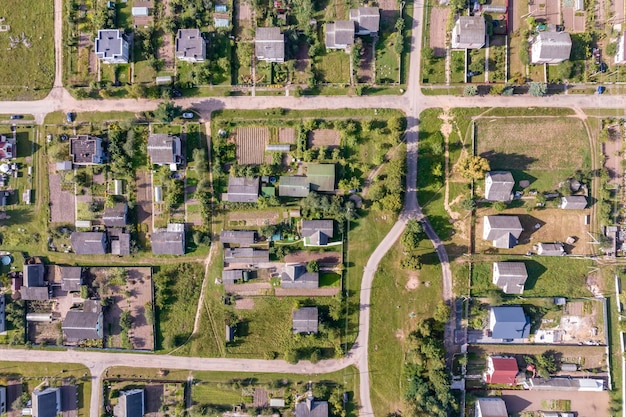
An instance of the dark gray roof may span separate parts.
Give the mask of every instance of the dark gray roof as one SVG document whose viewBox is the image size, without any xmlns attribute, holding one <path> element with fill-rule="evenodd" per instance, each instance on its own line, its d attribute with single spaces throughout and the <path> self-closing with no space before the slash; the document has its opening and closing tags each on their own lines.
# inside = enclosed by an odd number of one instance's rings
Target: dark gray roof
<svg viewBox="0 0 626 417">
<path fill-rule="evenodd" d="M 379 7 L 360 7 L 359 9 L 350 9 L 350 20 L 357 22 L 357 33 L 377 33 L 379 30 L 380 16 Z"/>
<path fill-rule="evenodd" d="M 325 26 L 325 42 L 326 48 L 339 48 L 345 45 L 350 45 L 354 44 L 355 28 L 355 22 L 351 20 L 345 21 L 337 21 L 333 23 L 327 23 Z"/>
<path fill-rule="evenodd" d="M 200 29 L 179 29 L 177 33 L 175 44 L 176 56 L 179 58 L 192 58 L 198 60 L 203 60 L 206 56 L 206 44 L 200 33 Z"/>
<path fill-rule="evenodd" d="M 310 189 L 310 183 L 308 178 L 303 176 L 281 176 L 279 180 L 279 196 L 284 197 L 305 197 L 309 195 Z"/>
<path fill-rule="evenodd" d="M 153 164 L 166 164 L 179 163 L 180 150 L 177 144 L 179 140 L 178 137 L 166 134 L 151 134 L 148 139 L 148 154 Z"/>
<path fill-rule="evenodd" d="M 76 254 L 83 255 L 106 254 L 106 234 L 102 232 L 73 232 L 70 238 L 73 250 Z"/>
<path fill-rule="evenodd" d="M 62 266 L 64 267 L 59 267 L 59 269 L 61 280 L 61 286 L 63 291 L 74 292 L 80 291 L 80 287 L 82 284 L 82 267 L 78 267 Z"/>
<path fill-rule="evenodd" d="M 485 199 L 492 201 L 510 201 L 515 182 L 511 173 L 506 171 L 493 171 L 487 173 L 485 177 Z"/>
<path fill-rule="evenodd" d="M 318 329 L 318 307 L 303 307 L 298 309 L 293 312 L 293 333 L 317 333 Z"/>
<path fill-rule="evenodd" d="M 44 266 L 41 262 L 36 264 L 23 264 L 23 286 L 30 287 L 44 287 Z"/>
<path fill-rule="evenodd" d="M 492 333 L 492 338 L 497 339 L 523 339 L 528 337 L 530 332 L 530 323 L 521 306 L 500 306 L 491 308 L 489 325 Z"/>
<path fill-rule="evenodd" d="M 493 241 L 495 247 L 502 248 L 510 248 L 517 244 L 517 240 L 521 234 L 523 230 L 521 223 L 518 216 L 500 215 L 494 216 L 484 216 L 483 229 L 483 239 L 486 240 Z"/>
<path fill-rule="evenodd" d="M 225 326 L 225 341 L 228 342 L 232 342 L 234 338 L 234 335 L 235 331 L 234 326 L 226 325 Z"/>
<path fill-rule="evenodd" d="M 101 143 L 101 139 L 99 138 L 87 135 L 79 135 L 70 138 L 70 154 L 72 157 L 73 164 L 96 164 L 101 163 L 102 156 Z"/>
<path fill-rule="evenodd" d="M 243 278 L 243 270 L 239 269 L 234 269 L 232 270 L 223 270 L 222 273 L 222 283 L 225 284 L 233 284 L 235 281 L 240 280 Z"/>
<path fill-rule="evenodd" d="M 161 255 L 165 254 L 174 255 L 184 255 L 185 251 L 185 239 L 184 224 L 168 224 L 166 229 L 158 229 L 152 234 L 151 239 L 152 250 L 153 254 Z"/>
<path fill-rule="evenodd" d="M 256 240 L 256 231 L 249 231 L 245 230 L 241 231 L 229 230 L 223 230 L 220 234 L 220 241 L 224 244 L 238 244 L 242 246 L 254 244 Z"/>
<path fill-rule="evenodd" d="M 32 403 L 32 417 L 55 417 L 61 410 L 61 394 L 59 388 L 47 388 L 43 390 L 34 390 L 31 397 Z"/>
<path fill-rule="evenodd" d="M 325 401 L 317 401 L 310 397 L 303 401 L 296 404 L 295 413 L 295 417 L 328 417 L 328 403 Z"/>
<path fill-rule="evenodd" d="M 587 204 L 587 197 L 580 195 L 578 196 L 566 196 L 562 197 L 561 202 L 561 208 L 566 209 L 570 209 L 581 210 L 586 208 Z"/>
<path fill-rule="evenodd" d="M 228 248 L 224 250 L 224 262 L 228 264 L 234 263 L 247 264 L 252 264 L 265 263 L 269 262 L 269 251 L 265 250 L 261 250 L 250 248 Z"/>
<path fill-rule="evenodd" d="M 569 33 L 565 32 L 540 32 L 536 37 L 534 42 L 539 44 L 539 59 L 560 59 L 565 60 L 569 59 L 572 46 L 572 42 Z"/>
<path fill-rule="evenodd" d="M 113 207 L 105 208 L 104 213 L 102 218 L 105 226 L 110 227 L 122 227 L 127 225 L 127 207 L 126 203 L 118 203 Z"/>
<path fill-rule="evenodd" d="M 318 242 L 312 244 L 326 244 L 329 238 L 333 238 L 334 234 L 333 220 L 302 220 L 301 228 L 301 232 L 303 237 L 312 237 L 317 233 Z M 323 236 L 318 236 L 320 231 Z M 326 238 L 322 237 L 325 236 Z"/>
<path fill-rule="evenodd" d="M 476 408 L 480 410 L 480 415 L 483 417 L 508 417 L 508 413 L 505 402 L 502 398 L 498 397 L 490 397 L 486 398 L 476 398 Z"/>
<path fill-rule="evenodd" d="M 103 330 L 99 327 L 102 325 L 101 320 L 102 311 L 98 302 L 94 300 L 86 300 L 83 305 L 83 310 L 69 310 L 62 324 L 62 327 L 66 340 L 70 342 L 77 342 L 82 340 L 95 339 L 100 339 L 102 336 L 98 333 Z"/>
<path fill-rule="evenodd" d="M 493 283 L 503 290 L 506 294 L 522 294 L 524 289 L 524 285 L 528 277 L 527 269 L 524 262 L 494 262 L 493 267 Z"/>
<path fill-rule="evenodd" d="M 284 34 L 281 33 L 279 27 L 261 27 L 256 29 L 255 44 L 256 59 L 272 61 L 284 61 L 285 55 L 285 43 Z"/>
<path fill-rule="evenodd" d="M 319 284 L 319 272 L 308 272 L 304 263 L 299 264 L 289 264 L 285 266 L 285 270 L 281 275 L 281 285 L 285 288 L 318 288 Z"/>
<path fill-rule="evenodd" d="M 49 292 L 48 287 L 24 287 L 24 286 L 20 288 L 21 299 L 26 300 L 32 300 L 30 301 L 39 300 L 49 300 Z"/>
<path fill-rule="evenodd" d="M 95 51 L 99 58 L 113 58 L 122 54 L 124 38 L 125 36 L 123 31 L 118 29 L 104 29 L 99 31 L 95 43 Z"/>
<path fill-rule="evenodd" d="M 227 193 L 229 202 L 255 202 L 258 200 L 259 188 L 259 177 L 252 178 L 244 177 L 229 177 L 229 180 Z"/>
<path fill-rule="evenodd" d="M 111 254 L 116 255 L 123 256 L 130 255 L 130 237 L 131 237 L 129 233 L 125 233 L 120 229 L 111 229 L 110 232 Z"/>
<path fill-rule="evenodd" d="M 468 44 L 477 44 L 484 43 L 486 31 L 485 20 L 483 16 L 460 16 L 456 23 L 457 38 L 455 43 Z"/>
<path fill-rule="evenodd" d="M 145 414 L 144 389 L 132 389 L 134 390 L 122 391 L 120 392 L 119 401 L 115 411 L 115 417 L 141 417 Z"/>
<path fill-rule="evenodd" d="M 538 254 L 545 256 L 562 256 L 566 254 L 565 249 L 563 244 L 558 242 L 552 243 L 543 243 L 539 242 L 537 246 L 538 246 Z"/>
</svg>

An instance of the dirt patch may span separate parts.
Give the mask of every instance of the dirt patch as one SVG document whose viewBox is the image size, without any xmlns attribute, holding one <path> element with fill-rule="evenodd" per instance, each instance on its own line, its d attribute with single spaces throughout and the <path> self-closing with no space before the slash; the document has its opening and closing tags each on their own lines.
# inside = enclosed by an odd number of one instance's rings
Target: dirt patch
<svg viewBox="0 0 626 417">
<path fill-rule="evenodd" d="M 534 7 L 533 15 L 536 20 L 548 24 L 552 24 L 557 25 L 561 23 L 559 20 L 559 8 L 561 2 L 555 1 L 546 0 L 538 1 Z"/>
<path fill-rule="evenodd" d="M 240 165 L 259 164 L 263 164 L 264 162 L 265 147 L 269 142 L 270 133 L 268 128 L 248 127 L 243 128 L 238 128 L 234 139 L 236 146 L 236 156 L 237 160 Z"/>
<path fill-rule="evenodd" d="M 381 21 L 381 27 L 389 27 L 394 25 L 399 15 L 398 2 L 395 0 L 381 0 L 377 3 L 380 9 Z"/>
<path fill-rule="evenodd" d="M 146 415 L 151 415 L 153 416 L 158 415 L 162 403 L 162 399 L 164 394 L 164 386 L 160 384 L 153 385 L 145 385 L 145 409 Z"/>
<path fill-rule="evenodd" d="M 61 189 L 62 179 L 61 174 L 56 173 L 55 168 L 55 164 L 49 164 L 49 180 L 51 223 L 69 223 L 73 224 L 75 221 L 75 199 L 73 194 Z"/>
<path fill-rule="evenodd" d="M 255 212 L 247 211 L 229 212 L 227 215 L 227 222 L 228 226 L 252 226 L 273 225 L 279 223 L 279 213 L 275 211 L 266 210 L 264 211 L 253 211 Z"/>
<path fill-rule="evenodd" d="M 444 57 L 446 54 L 446 25 L 442 22 L 447 22 L 449 12 L 449 8 L 441 8 L 435 7 L 431 9 L 430 22 L 430 46 L 433 50 L 435 57 Z"/>
<path fill-rule="evenodd" d="M 542 406 L 542 402 L 557 399 L 570 401 L 571 411 L 574 412 L 579 416 L 602 416 L 609 415 L 608 407 L 610 402 L 608 391 L 598 392 L 586 392 L 582 395 L 578 392 L 558 391 L 560 392 L 540 391 L 510 391 L 502 390 L 502 399 L 505 401 L 508 413 L 515 415 L 524 411 L 536 411 L 545 410 Z"/>
<path fill-rule="evenodd" d="M 585 11 L 578 11 L 573 7 L 563 7 L 562 10 L 563 23 L 566 31 L 570 33 L 579 33 L 585 31 L 585 25 L 586 15 Z"/>
<path fill-rule="evenodd" d="M 237 298 L 235 302 L 235 309 L 242 310 L 254 310 L 255 300 L 251 298 Z"/>
<path fill-rule="evenodd" d="M 396 339 L 400 340 L 404 340 L 404 333 L 402 329 L 397 329 L 395 335 Z"/>
<path fill-rule="evenodd" d="M 405 288 L 410 291 L 417 289 L 419 286 L 419 280 L 417 274 L 411 274 L 408 279 L 407 284 L 406 282 Z"/>
<path fill-rule="evenodd" d="M 296 136 L 295 129 L 293 128 L 279 128 L 278 135 L 278 139 L 280 143 L 295 144 L 296 140 Z"/>
<path fill-rule="evenodd" d="M 297 251 L 289 254 L 285 256 L 285 263 L 294 263 L 307 262 L 313 260 L 317 262 L 321 268 L 333 268 L 342 263 L 342 256 L 341 252 L 324 252 L 302 251 Z"/>
<path fill-rule="evenodd" d="M 151 218 L 152 216 L 152 190 L 150 174 L 148 172 L 138 171 L 135 178 L 137 201 L 137 220 L 140 225 L 139 231 L 144 233 L 150 233 L 152 224 Z"/>
<path fill-rule="evenodd" d="M 361 83 L 372 83 L 374 78 L 373 69 L 374 55 L 374 45 L 368 42 L 363 44 L 362 54 L 360 58 L 358 72 L 358 81 Z"/>
<path fill-rule="evenodd" d="M 338 131 L 331 129 L 318 129 L 311 131 L 308 135 L 308 148 L 326 146 L 327 148 L 331 148 L 336 147 L 340 145 L 341 141 L 340 133 Z"/>
</svg>

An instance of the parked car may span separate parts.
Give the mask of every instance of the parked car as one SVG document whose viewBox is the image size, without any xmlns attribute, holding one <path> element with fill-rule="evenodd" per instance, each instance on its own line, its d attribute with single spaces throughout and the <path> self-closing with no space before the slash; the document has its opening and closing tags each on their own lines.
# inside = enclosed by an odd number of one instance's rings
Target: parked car
<svg viewBox="0 0 626 417">
<path fill-rule="evenodd" d="M 475 72 L 471 71 L 467 73 L 467 76 L 468 78 L 479 75 L 479 72 Z"/>
<path fill-rule="evenodd" d="M 600 49 L 596 48 L 593 48 L 592 53 L 595 59 L 595 64 L 598 65 L 601 63 L 601 53 Z"/>
<path fill-rule="evenodd" d="M 606 88 L 603 86 L 598 86 L 596 92 L 596 94 L 603 94 L 605 92 Z"/>
<path fill-rule="evenodd" d="M 603 61 L 600 65 L 600 70 L 602 73 L 606 73 L 608 69 L 608 65 L 604 62 Z"/>
<path fill-rule="evenodd" d="M 182 118 L 185 119 L 193 119 L 194 117 L 194 113 L 190 112 L 185 112 L 182 114 Z"/>
<path fill-rule="evenodd" d="M 174 89 L 171 90 L 171 94 L 175 97 L 180 97 L 182 96 L 182 92 L 179 90 L 174 88 Z"/>
<path fill-rule="evenodd" d="M 23 115 L 11 115 L 10 118 L 12 120 L 16 120 L 23 119 Z"/>
<path fill-rule="evenodd" d="M 72 112 L 68 112 L 67 114 L 66 112 L 66 120 L 68 123 L 72 123 L 75 119 L 76 114 Z"/>
</svg>

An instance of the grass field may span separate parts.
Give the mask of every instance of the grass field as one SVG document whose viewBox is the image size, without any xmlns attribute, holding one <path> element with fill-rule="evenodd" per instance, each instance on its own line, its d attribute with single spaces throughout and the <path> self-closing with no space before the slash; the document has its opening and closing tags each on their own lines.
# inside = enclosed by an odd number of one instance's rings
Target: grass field
<svg viewBox="0 0 626 417">
<path fill-rule="evenodd" d="M 0 15 L 3 19 L 2 24 L 10 27 L 9 31 L 0 33 L 0 99 L 7 100 L 31 100 L 44 98 L 52 87 L 54 81 L 55 63 L 54 65 L 53 2 L 34 0 L 19 1 L 15 0 L 0 1 Z M 10 37 L 18 41 L 12 47 Z"/>
<path fill-rule="evenodd" d="M 342 51 L 334 51 L 323 54 L 316 57 L 314 63 L 315 68 L 321 77 L 321 82 L 326 83 L 346 83 L 350 82 L 350 56 Z"/>
<path fill-rule="evenodd" d="M 391 35 L 385 33 L 376 43 L 376 84 L 399 83 L 399 60 L 394 48 L 394 44 L 399 41 L 396 34 Z"/>
</svg>

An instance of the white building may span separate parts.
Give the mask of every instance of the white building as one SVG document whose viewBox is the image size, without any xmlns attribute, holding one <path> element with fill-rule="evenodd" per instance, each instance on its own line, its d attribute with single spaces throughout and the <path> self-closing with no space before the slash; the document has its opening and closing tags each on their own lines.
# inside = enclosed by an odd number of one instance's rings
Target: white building
<svg viewBox="0 0 626 417">
<path fill-rule="evenodd" d="M 456 22 L 454 29 L 453 29 L 451 41 L 453 49 L 481 49 L 485 44 L 486 32 L 485 19 L 481 16 L 460 16 Z"/>
<path fill-rule="evenodd" d="M 572 46 L 571 36 L 566 32 L 540 32 L 535 38 L 532 43 L 531 54 L 531 64 L 557 64 L 569 59 Z"/>
</svg>

